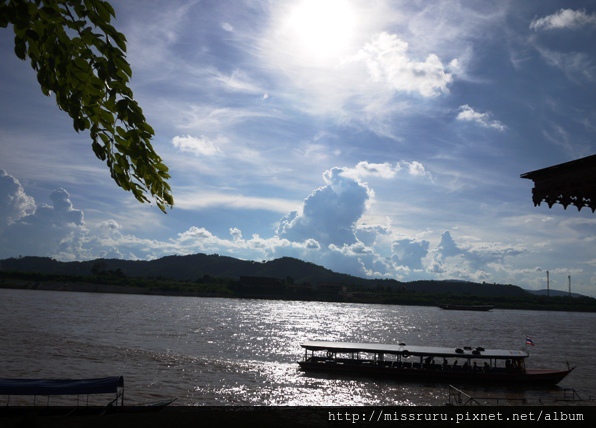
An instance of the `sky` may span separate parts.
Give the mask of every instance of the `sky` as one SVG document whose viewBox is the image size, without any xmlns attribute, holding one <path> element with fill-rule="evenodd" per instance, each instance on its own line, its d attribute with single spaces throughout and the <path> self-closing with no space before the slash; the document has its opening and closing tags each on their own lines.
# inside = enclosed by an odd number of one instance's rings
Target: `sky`
<svg viewBox="0 0 596 428">
<path fill-rule="evenodd" d="M 148 260 L 170 255 L 206 253 L 259 261 L 291 256 L 340 272 L 368 278 L 458 280 L 519 285 L 527 289 L 545 289 L 548 270 L 551 289 L 567 290 L 570 276 L 572 291 L 596 297 L 596 216 L 589 208 L 534 206 L 531 197 L 532 181 L 519 178 L 521 174 L 596 153 L 596 1 L 550 0 L 503 1 L 291 0 L 220 0 L 216 1 L 114 0 L 115 27 L 128 38 L 127 58 L 133 69 L 131 88 L 155 134 L 152 145 L 170 169 L 175 206 L 164 215 L 155 204 L 142 204 L 114 184 L 106 166 L 93 155 L 89 134 L 75 132 L 70 118 L 57 108 L 55 100 L 42 94 L 31 66 L 15 57 L 12 29 L 0 29 L 0 253 L 0 257 L 45 256 L 65 261 L 110 258 Z"/>
</svg>

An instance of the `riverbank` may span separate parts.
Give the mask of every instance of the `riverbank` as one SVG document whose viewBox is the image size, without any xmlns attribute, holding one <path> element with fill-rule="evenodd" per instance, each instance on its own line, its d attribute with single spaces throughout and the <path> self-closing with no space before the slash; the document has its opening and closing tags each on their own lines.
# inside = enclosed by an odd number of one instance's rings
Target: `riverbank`
<svg viewBox="0 0 596 428">
<path fill-rule="evenodd" d="M 212 407 L 190 406 L 172 406 L 158 410 L 140 406 L 132 407 L 115 408 L 110 412 L 105 412 L 105 408 L 98 407 L 69 409 L 29 407 L 0 409 L 0 426 L 13 428 L 27 427 L 52 428 L 77 427 L 96 428 L 94 427 L 129 428 L 154 426 L 165 427 L 172 426 L 179 427 L 211 427 L 232 426 L 236 428 L 257 426 L 262 427 L 323 427 L 328 426 L 329 413 L 337 414 L 340 408 L 296 407 L 274 407 L 222 406 Z"/>
<path fill-rule="evenodd" d="M 146 286 L 107 284 L 79 281 L 31 281 L 20 279 L 0 278 L 0 288 L 13 289 L 100 293 L 194 297 L 213 297 L 280 300 L 317 301 L 356 303 L 368 303 L 415 306 L 437 306 L 443 304 L 461 304 L 465 305 L 490 304 L 496 309 L 538 310 L 575 312 L 596 312 L 596 299 L 585 297 L 580 298 L 537 296 L 529 294 L 523 297 L 496 296 L 489 299 L 466 295 L 423 293 L 385 293 L 377 291 L 365 293 L 335 294 L 323 293 L 312 293 L 297 295 L 269 292 L 265 293 L 220 287 L 204 287 L 194 286 L 184 283 L 176 285 L 168 281 L 161 285 L 156 283 Z"/>
<path fill-rule="evenodd" d="M 128 294 L 149 295 L 176 296 L 199 297 L 230 297 L 223 293 L 159 289 L 131 286 L 107 284 L 102 284 L 82 282 L 65 282 L 13 280 L 2 280 L 0 283 L 0 289 L 44 290 L 49 291 L 81 292 L 94 293 Z"/>
<path fill-rule="evenodd" d="M 39 416 L 34 413 L 26 416 L 0 419 L 8 427 L 15 427 L 31 426 L 48 428 L 61 427 L 94 427 L 129 428 L 155 426 L 198 427 L 211 427 L 232 426 L 236 428 L 257 426 L 262 427 L 308 427 L 351 426 L 356 423 L 369 425 L 387 422 L 397 422 L 404 427 L 424 427 L 430 422 L 437 427 L 459 427 L 460 423 L 475 420 L 481 421 L 480 426 L 500 427 L 507 420 L 509 427 L 522 427 L 543 426 L 536 422 L 537 415 L 543 415 L 548 422 L 548 426 L 559 427 L 572 421 L 572 425 L 578 427 L 592 427 L 596 417 L 596 412 L 593 407 L 571 407 L 559 405 L 555 407 L 529 406 L 502 406 L 495 411 L 494 406 L 474 406 L 474 413 L 457 406 L 435 406 L 423 408 L 398 406 L 370 407 L 299 407 L 295 406 L 279 407 L 264 406 L 252 407 L 232 406 L 210 407 L 185 407 L 167 408 L 158 412 L 131 411 L 98 416 L 74 415 L 56 418 Z"/>
</svg>

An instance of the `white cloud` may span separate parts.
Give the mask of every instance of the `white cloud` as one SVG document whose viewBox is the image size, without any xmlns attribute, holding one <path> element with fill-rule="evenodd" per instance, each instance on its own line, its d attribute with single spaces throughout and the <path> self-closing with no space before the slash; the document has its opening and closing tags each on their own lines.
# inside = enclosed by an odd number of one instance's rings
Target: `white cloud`
<svg viewBox="0 0 596 428">
<path fill-rule="evenodd" d="M 179 188 L 176 193 L 176 208 L 188 210 L 197 210 L 218 207 L 237 209 L 260 210 L 266 210 L 280 213 L 284 213 L 294 210 L 301 202 L 288 199 L 268 197 L 249 196 L 240 194 L 233 194 L 221 192 L 210 192 L 193 188 Z"/>
<path fill-rule="evenodd" d="M 316 240 L 312 239 L 308 239 L 306 240 L 305 241 L 305 248 L 309 250 L 321 250 L 321 246 L 320 245 Z"/>
<path fill-rule="evenodd" d="M 561 9 L 553 14 L 532 21 L 530 25 L 530 29 L 539 30 L 551 30 L 569 28 L 577 28 L 590 25 L 596 25 L 596 13 L 589 14 L 584 10 Z"/>
<path fill-rule="evenodd" d="M 432 260 L 429 264 L 428 270 L 445 278 L 457 278 L 475 281 L 487 281 L 491 279 L 488 271 L 500 270 L 506 258 L 517 257 L 527 252 L 523 247 L 495 242 L 487 243 L 468 237 L 464 245 L 456 242 L 449 231 L 445 231 L 441 236 L 440 242 L 432 252 Z"/>
<path fill-rule="evenodd" d="M 449 93 L 449 87 L 453 81 L 453 72 L 457 67 L 457 60 L 442 63 L 439 52 L 412 42 L 416 49 L 411 49 L 407 41 L 392 30 L 380 31 L 386 28 L 396 28 L 395 19 L 406 21 L 407 13 L 396 15 L 385 2 L 340 2 L 351 7 L 356 16 L 364 16 L 368 18 L 356 20 L 356 27 L 350 37 L 341 38 L 342 44 L 341 48 L 337 46 L 328 54 L 319 56 L 301 47 L 304 36 L 310 39 L 311 23 L 318 18 L 304 19 L 307 24 L 299 33 L 288 32 L 285 24 L 296 2 L 280 2 L 272 9 L 271 24 L 259 37 L 259 42 L 253 52 L 258 60 L 270 74 L 277 88 L 276 99 L 289 101 L 296 108 L 317 117 L 323 115 L 340 118 L 343 122 L 364 123 L 368 128 L 373 127 L 380 133 L 391 135 L 385 124 L 393 112 L 411 108 L 409 96 L 430 98 Z M 334 32 L 328 27 L 324 27 L 331 35 L 312 44 L 317 49 L 327 49 L 322 47 L 325 42 L 338 36 L 338 32 Z M 332 13 L 330 21 L 336 21 L 340 15 Z M 321 13 L 319 5 L 313 9 Z"/>
<path fill-rule="evenodd" d="M 383 225 L 359 224 L 356 228 L 355 233 L 359 241 L 370 247 L 374 247 L 378 242 L 379 238 L 392 235 L 391 227 L 388 220 L 388 225 Z"/>
<path fill-rule="evenodd" d="M 200 227 L 193 226 L 186 231 L 178 234 L 179 240 L 183 242 L 186 241 L 198 241 L 211 240 L 215 239 L 214 235 L 210 232 L 204 228 Z"/>
<path fill-rule="evenodd" d="M 342 168 L 341 176 L 357 179 L 364 179 L 368 177 L 375 177 L 385 179 L 393 179 L 401 172 L 405 171 L 409 175 L 415 177 L 427 177 L 431 178 L 431 175 L 421 163 L 417 161 L 407 162 L 409 161 L 400 161 L 393 164 L 388 162 L 380 163 L 373 163 L 365 161 L 361 161 L 353 168 Z"/>
<path fill-rule="evenodd" d="M 364 62 L 368 70 L 370 79 L 374 82 L 380 82 L 388 89 L 393 91 L 416 92 L 425 97 L 433 97 L 443 93 L 449 93 L 448 85 L 452 83 L 453 78 L 436 54 L 429 54 L 424 61 L 418 61 L 411 59 L 408 55 L 408 43 L 398 38 L 396 34 L 382 32 L 371 42 L 366 44 L 356 55 L 344 61 L 345 63 L 354 62 Z"/>
<path fill-rule="evenodd" d="M 419 270 L 423 270 L 423 259 L 427 256 L 430 242 L 426 240 L 399 239 L 393 242 L 392 247 L 394 261 L 400 265 L 406 266 L 411 269 Z"/>
<path fill-rule="evenodd" d="M 401 170 L 401 166 L 398 164 L 392 164 L 387 162 L 383 163 L 372 163 L 365 161 L 361 161 L 353 168 L 343 168 L 342 175 L 346 177 L 350 177 L 356 179 L 370 177 L 378 177 L 388 179 L 395 177 L 397 173 Z"/>
<path fill-rule="evenodd" d="M 221 150 L 215 141 L 210 140 L 204 136 L 198 137 L 193 137 L 189 135 L 184 136 L 175 136 L 172 140 L 173 146 L 179 149 L 183 152 L 188 152 L 204 156 L 211 156 L 221 154 Z"/>
<path fill-rule="evenodd" d="M 351 245 L 357 242 L 354 232 L 356 223 L 367 209 L 375 193 L 365 184 L 352 178 L 344 176 L 342 168 L 333 168 L 324 173 L 326 185 L 314 191 L 304 202 L 301 213 L 294 211 L 282 218 L 278 231 L 278 235 L 291 241 L 303 242 L 308 239 L 314 239 L 325 247 L 332 243 L 339 246 L 346 244 Z"/>
<path fill-rule="evenodd" d="M 35 203 L 34 199 L 26 194 L 19 181 L 15 178 L 8 174 L 4 170 L 0 169 L 0 232 L 5 227 L 25 216 L 32 213 L 35 209 Z"/>
<path fill-rule="evenodd" d="M 475 123 L 480 125 L 484 127 L 491 128 L 500 131 L 506 130 L 506 126 L 497 120 L 493 120 L 490 113 L 480 113 L 476 111 L 468 105 L 462 105 L 459 109 L 460 111 L 455 119 L 462 121 L 466 121 Z"/>
<path fill-rule="evenodd" d="M 367 246 L 361 242 L 356 242 L 350 245 L 344 243 L 341 247 L 334 244 L 329 244 L 329 250 L 338 252 L 345 256 L 350 257 L 359 257 L 371 255 L 375 255 L 373 249 Z"/>
<path fill-rule="evenodd" d="M 112 219 L 102 222 L 98 225 L 99 229 L 107 231 L 117 231 L 122 229 L 122 226 Z"/>
<path fill-rule="evenodd" d="M 74 208 L 69 195 L 64 189 L 60 188 L 50 194 L 53 205 L 37 205 L 34 211 L 13 221 L 0 232 L 0 257 L 10 257 L 16 254 L 23 255 L 47 256 L 65 259 L 76 259 L 85 255 L 85 251 L 82 247 L 83 238 L 87 232 L 82 211 Z M 25 199 L 30 210 L 33 199 Z"/>
<path fill-rule="evenodd" d="M 411 176 L 420 177 L 426 177 L 424 176 L 431 178 L 431 175 L 421 163 L 416 161 L 412 161 L 414 162 L 403 162 L 402 164 L 406 166 L 407 166 L 408 171 Z"/>
<path fill-rule="evenodd" d="M 464 251 L 458 247 L 456 243 L 453 239 L 449 231 L 445 231 L 441 236 L 441 240 L 438 246 L 438 253 L 440 254 L 441 258 L 452 257 L 456 256 L 463 253 Z"/>
</svg>

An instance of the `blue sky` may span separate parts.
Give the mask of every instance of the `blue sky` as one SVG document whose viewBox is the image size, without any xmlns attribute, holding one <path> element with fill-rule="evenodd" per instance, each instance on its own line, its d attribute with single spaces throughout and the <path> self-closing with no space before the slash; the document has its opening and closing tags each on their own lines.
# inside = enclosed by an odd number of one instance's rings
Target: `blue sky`
<svg viewBox="0 0 596 428">
<path fill-rule="evenodd" d="M 12 29 L 0 30 L 0 258 L 35 255 L 67 261 L 99 258 L 152 259 L 172 254 L 213 253 L 257 261 L 292 256 L 355 276 L 403 279 L 457 279 L 515 284 L 530 289 L 546 288 L 546 271 L 550 271 L 550 288 L 565 290 L 571 274 L 573 291 L 596 296 L 596 217 L 589 209 L 534 207 L 531 198 L 532 181 L 520 179 L 520 174 L 596 153 L 596 1 L 435 1 L 431 2 L 347 0 L 240 1 L 129 1 L 112 1 L 117 13 L 115 25 L 128 39 L 128 58 L 133 70 L 132 89 L 156 135 L 153 145 L 169 167 L 176 206 L 165 215 L 154 205 L 141 204 L 114 184 L 105 165 L 94 157 L 87 134 L 76 134 L 67 115 L 57 109 L 55 101 L 42 95 L 31 67 L 14 56 Z"/>
</svg>

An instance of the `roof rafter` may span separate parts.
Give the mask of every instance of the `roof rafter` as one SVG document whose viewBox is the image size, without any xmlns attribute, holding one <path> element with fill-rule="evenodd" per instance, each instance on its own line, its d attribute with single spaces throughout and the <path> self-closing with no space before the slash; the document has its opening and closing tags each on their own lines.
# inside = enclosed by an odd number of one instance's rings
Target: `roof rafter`
<svg viewBox="0 0 596 428">
<path fill-rule="evenodd" d="M 542 202 L 546 202 L 550 209 L 556 203 L 562 204 L 565 210 L 570 205 L 576 206 L 579 212 L 584 207 L 589 207 L 594 213 L 596 209 L 596 154 L 584 158 L 521 174 L 521 178 L 533 180 L 532 198 L 535 206 L 539 206 Z"/>
</svg>

